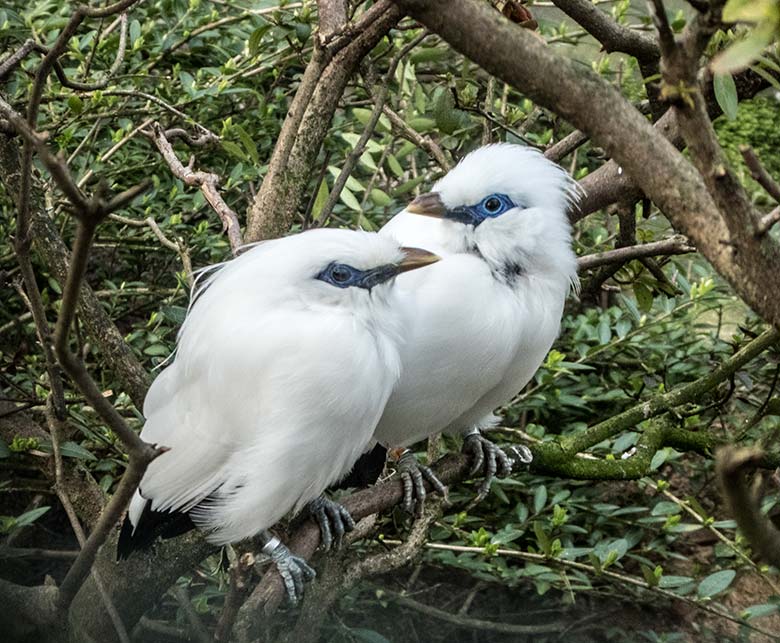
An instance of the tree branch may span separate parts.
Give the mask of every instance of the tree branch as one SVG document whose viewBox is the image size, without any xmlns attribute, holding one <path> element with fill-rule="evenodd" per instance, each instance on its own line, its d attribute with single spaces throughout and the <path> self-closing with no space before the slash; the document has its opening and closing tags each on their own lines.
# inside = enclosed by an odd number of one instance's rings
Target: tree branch
<svg viewBox="0 0 780 643">
<path fill-rule="evenodd" d="M 571 455 L 582 452 L 592 446 L 640 423 L 680 405 L 693 401 L 729 377 L 780 339 L 780 331 L 774 328 L 770 328 L 754 339 L 705 376 L 661 395 L 652 398 L 617 415 L 573 435 L 560 440 L 560 445 L 563 451 Z"/>
<path fill-rule="evenodd" d="M 752 178 L 762 186 L 775 202 L 780 203 L 780 184 L 768 173 L 755 152 L 750 146 L 743 145 L 739 148 L 743 158 L 751 173 Z"/>
<path fill-rule="evenodd" d="M 393 0 L 398 6 L 449 42 L 456 49 L 480 65 L 488 72 L 511 84 L 537 103 L 559 114 L 588 135 L 624 168 L 645 194 L 655 202 L 679 232 L 686 235 L 746 302 L 770 322 L 780 325 L 780 299 L 770 295 L 762 284 L 771 283 L 780 271 L 780 248 L 765 236 L 760 246 L 755 239 L 740 238 L 740 250 L 734 253 L 729 245 L 732 233 L 698 172 L 616 89 L 594 72 L 552 51 L 527 31 L 506 20 L 488 5 L 475 0 L 450 0 L 446 11 L 430 0 Z"/>
<path fill-rule="evenodd" d="M 243 243 L 240 227 L 236 213 L 229 207 L 222 197 L 219 191 L 221 180 L 217 174 L 203 171 L 194 171 L 191 166 L 184 167 L 176 155 L 170 142 L 167 138 L 164 129 L 156 123 L 153 127 L 153 139 L 158 149 L 174 175 L 190 186 L 198 186 L 206 199 L 222 221 L 223 229 L 227 234 L 233 255 L 236 255 Z"/>
<path fill-rule="evenodd" d="M 696 252 L 695 248 L 689 244 L 687 238 L 680 234 L 665 240 L 619 248 L 612 250 L 583 256 L 578 258 L 578 267 L 580 271 L 594 268 L 602 265 L 616 263 L 625 263 L 634 259 L 664 255 L 675 255 Z"/>
<path fill-rule="evenodd" d="M 619 24 L 588 0 L 553 0 L 553 3 L 587 31 L 601 44 L 607 52 L 623 52 L 635 57 L 641 62 L 657 63 L 660 57 L 660 52 L 657 44 L 652 37 Z"/>
<path fill-rule="evenodd" d="M 746 475 L 757 468 L 766 457 L 759 448 L 741 449 L 733 447 L 725 447 L 717 452 L 717 472 L 727 505 L 737 524 L 757 554 L 769 564 L 780 567 L 780 532 L 768 518 L 761 512 L 759 500 L 750 488 Z"/>
<path fill-rule="evenodd" d="M 319 151 L 345 87 L 363 59 L 399 20 L 402 14 L 389 0 L 380 0 L 363 13 L 353 29 L 345 28 L 352 36 L 329 43 L 327 52 L 320 46 L 316 46 L 289 110 L 270 161 L 266 176 L 247 214 L 247 241 L 251 242 L 280 236 L 287 232 L 297 212 Z M 328 56 L 336 49 L 337 53 L 329 61 Z"/>
</svg>

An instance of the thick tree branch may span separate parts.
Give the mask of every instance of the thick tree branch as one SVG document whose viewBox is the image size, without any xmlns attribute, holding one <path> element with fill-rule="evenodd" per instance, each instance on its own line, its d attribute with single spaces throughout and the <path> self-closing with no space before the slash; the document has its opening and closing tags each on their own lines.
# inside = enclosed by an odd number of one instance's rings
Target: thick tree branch
<svg viewBox="0 0 780 643">
<path fill-rule="evenodd" d="M 508 82 L 541 105 L 559 114 L 588 135 L 623 167 L 648 197 L 652 199 L 681 233 L 685 234 L 746 302 L 770 322 L 780 325 L 780 299 L 770 295 L 762 285 L 773 281 L 780 272 L 780 248 L 765 236 L 760 244 L 754 239 L 740 239 L 739 252 L 731 251 L 732 233 L 698 172 L 617 90 L 595 73 L 552 51 L 527 31 L 506 20 L 488 5 L 474 0 L 451 0 L 445 12 L 432 0 L 393 0 L 398 6 L 449 42 L 453 47 L 479 64 L 488 72 Z"/>
<path fill-rule="evenodd" d="M 307 67 L 280 134 L 261 187 L 247 214 L 246 239 L 250 242 L 281 236 L 289 230 L 297 212 L 319 151 L 345 87 L 365 56 L 400 19 L 402 13 L 388 0 L 380 0 L 361 16 L 353 29 L 345 29 L 354 35 L 348 39 L 343 38 L 329 45 L 327 51 L 320 46 L 315 47 L 312 59 Z M 329 61 L 329 53 L 338 45 L 342 47 Z"/>
<path fill-rule="evenodd" d="M 761 512 L 759 500 L 751 489 L 746 475 L 761 465 L 765 458 L 764 453 L 758 448 L 744 449 L 725 447 L 717 453 L 717 471 L 723 493 L 730 511 L 742 532 L 757 554 L 769 564 L 780 567 L 780 532 L 768 518 Z"/>
<path fill-rule="evenodd" d="M 643 196 L 642 191 L 628 173 L 622 171 L 616 161 L 609 161 L 580 181 L 585 195 L 570 213 L 570 219 L 575 222 L 592 213 L 619 201 L 637 200 Z M 763 89 L 768 86 L 767 80 L 751 70 L 747 70 L 734 76 L 738 96 L 740 100 L 750 99 Z M 685 144 L 681 133 L 675 110 L 668 110 L 655 124 L 656 129 L 681 150 Z M 712 120 L 722 113 L 711 85 L 704 86 L 708 114 Z"/>
<path fill-rule="evenodd" d="M 620 25 L 589 0 L 552 0 L 555 5 L 591 34 L 596 40 L 600 42 L 607 52 L 622 52 L 633 56 L 642 62 L 657 63 L 660 57 L 660 52 L 658 46 L 653 37 Z"/>
</svg>

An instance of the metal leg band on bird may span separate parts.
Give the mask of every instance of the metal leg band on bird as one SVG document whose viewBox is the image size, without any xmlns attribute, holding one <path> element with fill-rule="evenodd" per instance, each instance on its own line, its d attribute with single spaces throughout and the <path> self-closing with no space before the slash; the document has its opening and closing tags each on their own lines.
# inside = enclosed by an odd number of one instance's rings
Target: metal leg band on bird
<svg viewBox="0 0 780 643">
<path fill-rule="evenodd" d="M 419 463 L 411 450 L 405 448 L 398 460 L 397 467 L 403 486 L 403 499 L 402 506 L 407 513 L 421 512 L 427 495 L 425 488 L 425 481 L 429 482 L 435 491 L 439 493 L 448 501 L 448 489 L 438 478 L 434 473 L 431 468 Z"/>
<path fill-rule="evenodd" d="M 304 583 L 313 580 L 316 576 L 316 572 L 303 558 L 293 555 L 289 550 L 278 538 L 268 531 L 263 531 L 261 537 L 266 541 L 261 550 L 269 556 L 279 572 L 283 580 L 289 601 L 293 605 L 297 604 L 303 594 L 304 588 Z"/>
<path fill-rule="evenodd" d="M 355 523 L 349 512 L 340 504 L 330 499 L 323 494 L 308 503 L 307 510 L 317 523 L 321 532 L 321 547 L 326 551 L 330 550 L 334 544 L 336 549 L 341 547 L 343 538 L 346 532 L 352 531 L 355 527 Z"/>
</svg>

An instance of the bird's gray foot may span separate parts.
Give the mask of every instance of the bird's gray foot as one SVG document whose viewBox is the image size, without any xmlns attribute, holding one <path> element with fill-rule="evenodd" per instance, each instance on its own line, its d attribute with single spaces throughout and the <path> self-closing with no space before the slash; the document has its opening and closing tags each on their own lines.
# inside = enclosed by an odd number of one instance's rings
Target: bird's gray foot
<svg viewBox="0 0 780 643">
<path fill-rule="evenodd" d="M 321 532 L 321 546 L 327 552 L 335 544 L 336 549 L 340 548 L 345 533 L 351 531 L 355 528 L 355 523 L 349 512 L 340 504 L 330 499 L 323 494 L 308 503 L 307 508 L 311 515 L 318 524 Z"/>
<path fill-rule="evenodd" d="M 521 446 L 511 447 L 511 455 L 506 453 L 494 443 L 482 436 L 479 430 L 475 428 L 464 436 L 463 451 L 474 457 L 470 475 L 474 475 L 484 470 L 484 479 L 479 487 L 475 502 L 481 502 L 487 495 L 494 477 L 506 477 L 511 474 L 513 462 L 528 463 L 532 460 L 531 452 L 527 447 Z"/>
<path fill-rule="evenodd" d="M 409 513 L 421 513 L 427 494 L 425 488 L 425 481 L 429 482 L 435 491 L 441 494 L 448 503 L 448 489 L 439 479 L 430 468 L 418 462 L 415 455 L 407 448 L 402 453 L 397 463 L 397 470 L 400 475 L 403 487 L 403 509 Z"/>
<path fill-rule="evenodd" d="M 288 598 L 292 605 L 296 605 L 303 594 L 304 582 L 311 581 L 317 574 L 303 558 L 293 555 L 285 545 L 273 535 L 262 548 L 263 552 L 269 555 L 280 574 L 283 580 Z"/>
</svg>

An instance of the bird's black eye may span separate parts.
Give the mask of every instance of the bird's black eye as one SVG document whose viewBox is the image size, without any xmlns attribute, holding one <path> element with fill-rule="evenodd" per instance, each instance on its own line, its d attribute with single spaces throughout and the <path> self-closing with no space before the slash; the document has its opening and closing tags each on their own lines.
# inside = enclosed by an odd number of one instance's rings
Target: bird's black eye
<svg viewBox="0 0 780 643">
<path fill-rule="evenodd" d="M 484 206 L 487 211 L 491 213 L 495 213 L 498 212 L 502 204 L 500 200 L 496 197 L 489 197 L 485 202 Z"/>
<path fill-rule="evenodd" d="M 336 264 L 332 267 L 330 271 L 331 276 L 333 280 L 337 283 L 342 284 L 347 283 L 350 279 L 351 275 L 351 271 L 345 266 Z"/>
</svg>

